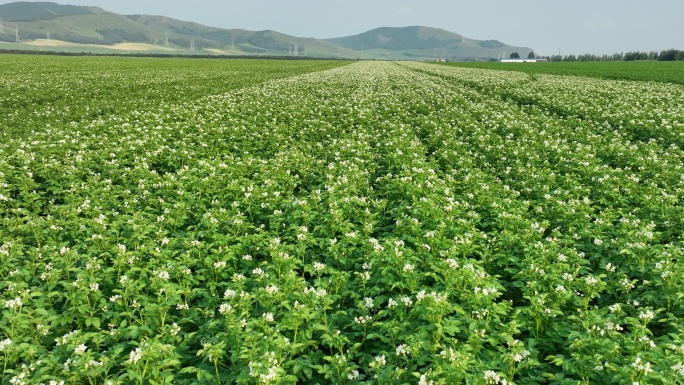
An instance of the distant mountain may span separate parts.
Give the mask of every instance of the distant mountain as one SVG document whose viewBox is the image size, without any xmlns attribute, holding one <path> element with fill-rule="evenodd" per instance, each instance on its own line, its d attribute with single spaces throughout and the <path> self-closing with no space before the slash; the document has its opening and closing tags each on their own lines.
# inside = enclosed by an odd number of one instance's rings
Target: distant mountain
<svg viewBox="0 0 684 385">
<path fill-rule="evenodd" d="M 357 50 L 361 50 L 380 47 L 384 49 L 393 50 L 418 49 L 427 49 L 442 48 L 446 44 L 460 42 L 464 36 L 440 29 L 416 26 L 402 28 L 384 27 L 374 29 L 357 35 L 330 39 L 328 41 L 339 45 L 345 47 Z"/>
<path fill-rule="evenodd" d="M 239 29 L 226 29 L 211 27 L 192 22 L 182 21 L 162 16 L 140 15 L 120 15 L 95 7 L 81 7 L 45 2 L 16 2 L 0 5 L 0 48 L 11 49 L 37 49 L 55 51 L 80 52 L 84 51 L 97 53 L 143 51 L 150 53 L 248 55 L 266 55 L 356 58 L 368 58 L 364 54 L 338 46 L 323 40 L 291 36 L 273 31 L 250 31 Z M 17 30 L 21 44 L 16 44 Z"/>
<path fill-rule="evenodd" d="M 527 47 L 517 47 L 508 45 L 495 40 L 478 40 L 467 38 L 462 35 L 436 28 L 416 26 L 408 27 L 386 27 L 378 28 L 353 36 L 328 39 L 331 43 L 347 48 L 365 52 L 380 51 L 379 55 L 399 57 L 445 58 L 454 59 L 479 58 L 488 58 L 499 57 L 499 54 L 516 52 L 525 57 L 534 50 Z"/>
<path fill-rule="evenodd" d="M 273 31 L 251 31 L 239 29 L 223 29 L 161 16 L 141 15 L 121 15 L 95 7 L 64 5 L 48 2 L 27 2 L 23 1 L 0 5 L 0 49 L 33 49 L 74 52 L 86 51 L 99 53 L 144 51 L 153 53 L 298 56 L 371 59 L 375 58 L 421 60 L 440 58 L 458 59 L 473 58 L 485 59 L 499 56 L 503 52 L 516 52 L 525 57 L 532 49 L 521 47 L 512 47 L 494 40 L 482 41 L 465 38 L 461 35 L 440 29 L 424 27 L 378 28 L 358 35 L 331 39 L 301 38 Z"/>
</svg>

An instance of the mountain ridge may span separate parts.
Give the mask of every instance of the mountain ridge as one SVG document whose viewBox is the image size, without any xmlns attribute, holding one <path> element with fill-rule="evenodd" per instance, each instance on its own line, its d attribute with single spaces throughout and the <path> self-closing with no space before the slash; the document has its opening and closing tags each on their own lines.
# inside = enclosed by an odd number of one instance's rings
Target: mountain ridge
<svg viewBox="0 0 684 385">
<path fill-rule="evenodd" d="M 183 21 L 160 15 L 120 15 L 98 7 L 66 5 L 50 2 L 33 2 L 22 1 L 0 5 L 0 48 L 10 49 L 39 48 L 45 50 L 68 51 L 85 50 L 89 44 L 95 52 L 116 50 L 123 46 L 130 52 L 137 43 L 140 50 L 164 53 L 187 54 L 205 53 L 210 54 L 241 55 L 297 56 L 366 59 L 423 60 L 446 59 L 456 60 L 475 59 L 484 60 L 501 56 L 506 51 L 527 55 L 533 49 L 506 45 L 496 40 L 475 40 L 443 29 L 421 26 L 395 27 L 380 27 L 356 35 L 327 39 L 307 38 L 294 36 L 271 30 L 251 31 L 243 29 L 230 29 L 208 26 L 192 21 Z"/>
</svg>

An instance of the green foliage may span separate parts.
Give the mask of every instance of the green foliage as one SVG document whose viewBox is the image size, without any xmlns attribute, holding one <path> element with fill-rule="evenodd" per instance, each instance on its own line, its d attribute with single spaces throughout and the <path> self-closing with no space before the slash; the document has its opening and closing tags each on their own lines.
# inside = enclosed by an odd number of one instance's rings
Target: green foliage
<svg viewBox="0 0 684 385">
<path fill-rule="evenodd" d="M 14 65 L 4 67 L 1 124 L 9 129 L 0 133 L 0 354 L 3 383 L 226 384 L 352 383 L 417 384 L 563 384 L 682 383 L 684 378 L 684 316 L 681 217 L 684 89 L 675 85 L 488 71 L 413 63 L 362 62 L 356 63 L 124 59 L 91 59 L 80 66 L 68 59 L 7 57 Z"/>
</svg>

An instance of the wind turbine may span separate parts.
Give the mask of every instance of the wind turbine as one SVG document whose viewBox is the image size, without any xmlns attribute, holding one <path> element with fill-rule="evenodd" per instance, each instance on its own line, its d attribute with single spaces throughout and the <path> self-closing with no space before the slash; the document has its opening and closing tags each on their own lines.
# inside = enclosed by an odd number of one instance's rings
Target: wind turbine
<svg viewBox="0 0 684 385">
<path fill-rule="evenodd" d="M 4 27 L 2 21 L 2 19 L 0 19 L 0 33 L 4 33 L 2 34 L 6 33 L 4 31 Z"/>
<path fill-rule="evenodd" d="M 16 43 L 20 43 L 19 31 L 18 30 L 18 26 L 15 22 L 15 41 Z"/>
</svg>

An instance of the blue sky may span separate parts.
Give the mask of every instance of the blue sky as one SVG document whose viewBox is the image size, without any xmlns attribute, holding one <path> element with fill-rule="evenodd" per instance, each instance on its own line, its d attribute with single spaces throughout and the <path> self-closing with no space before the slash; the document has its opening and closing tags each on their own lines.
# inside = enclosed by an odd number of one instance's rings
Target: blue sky
<svg viewBox="0 0 684 385">
<path fill-rule="evenodd" d="M 539 54 L 602 53 L 661 50 L 671 48 L 684 49 L 684 0 L 579 0 L 569 1 L 547 0 L 471 0 L 467 1 L 427 0 L 354 0 L 337 1 L 315 0 L 252 0 L 230 1 L 206 0 L 61 0 L 57 3 L 98 6 L 113 12 L 125 14 L 154 14 L 225 28 L 242 28 L 252 30 L 268 29 L 303 37 L 331 38 L 356 34 L 376 27 L 421 25 L 442 28 L 475 39 L 496 39 L 512 45 L 533 47 Z M 0 4 L 12 2 L 0 0 Z"/>
</svg>

